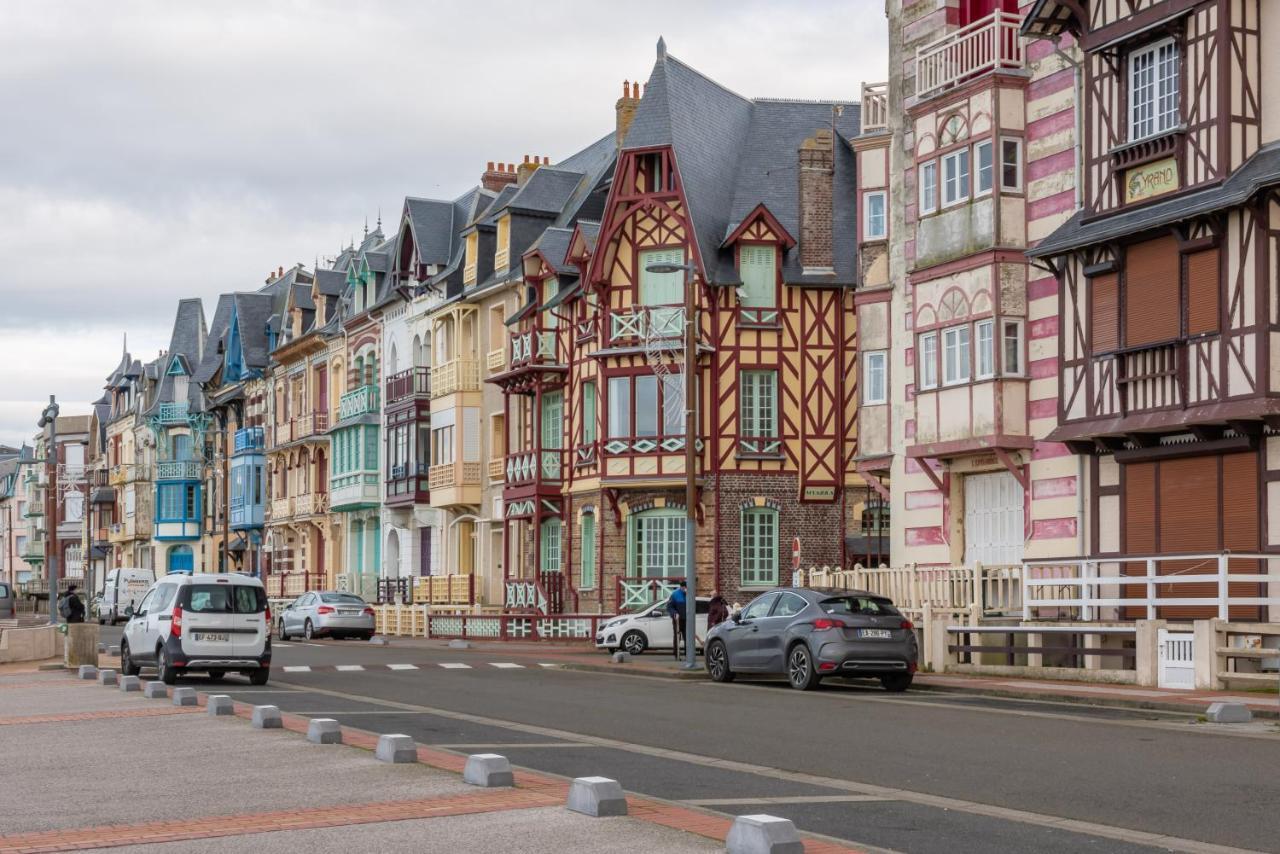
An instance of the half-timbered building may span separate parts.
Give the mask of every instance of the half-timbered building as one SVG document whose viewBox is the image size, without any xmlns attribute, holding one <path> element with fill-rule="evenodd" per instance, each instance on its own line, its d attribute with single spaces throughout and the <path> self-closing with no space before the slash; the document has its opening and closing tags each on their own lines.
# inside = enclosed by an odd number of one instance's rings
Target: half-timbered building
<svg viewBox="0 0 1280 854">
<path fill-rule="evenodd" d="M 1055 360 L 1061 389 L 1053 438 L 1070 446 L 1087 475 L 1087 534 L 1080 553 L 1093 558 L 1156 557 L 1158 573 L 1217 573 L 1217 564 L 1205 556 L 1228 551 L 1244 556 L 1230 571 L 1252 573 L 1265 564 L 1247 556 L 1280 549 L 1280 438 L 1271 435 L 1280 424 L 1280 380 L 1274 348 L 1280 304 L 1280 107 L 1267 108 L 1269 87 L 1280 84 L 1280 58 L 1272 47 L 1280 37 L 1280 20 L 1265 0 L 1037 0 L 1027 15 L 1023 32 L 1047 39 L 1075 38 L 1081 47 L 1081 210 L 1029 253 L 1056 278 L 1061 329 Z M 1226 594 L 1212 581 L 1163 594 L 1194 601 L 1158 610 L 1161 617 L 1218 616 Z M 1260 596 L 1257 584 L 1232 581 L 1231 596 Z M 1260 608 L 1246 601 L 1230 609 L 1234 618 L 1258 617 Z M 1146 561 L 1121 564 L 1125 572 L 1146 573 Z"/>
</svg>

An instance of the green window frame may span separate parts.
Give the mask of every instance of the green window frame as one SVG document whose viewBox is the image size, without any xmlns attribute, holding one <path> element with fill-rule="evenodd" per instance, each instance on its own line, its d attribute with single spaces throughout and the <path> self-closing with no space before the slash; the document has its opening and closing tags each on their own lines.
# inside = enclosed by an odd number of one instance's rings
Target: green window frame
<svg viewBox="0 0 1280 854">
<path fill-rule="evenodd" d="M 740 394 L 740 427 L 742 436 L 757 438 L 773 438 L 779 435 L 777 413 L 777 370 L 748 370 L 741 373 Z"/>
<path fill-rule="evenodd" d="M 596 573 L 596 538 L 595 517 L 593 513 L 583 514 L 581 525 L 581 555 L 579 589 L 586 590 L 595 588 L 597 584 Z"/>
<path fill-rule="evenodd" d="M 545 449 L 560 449 L 563 445 L 563 392 L 559 391 L 543 392 L 541 399 L 541 447 Z"/>
<path fill-rule="evenodd" d="M 683 249 L 644 250 L 639 254 L 640 304 L 647 306 L 664 306 L 683 305 L 684 299 L 683 295 L 684 271 L 676 271 L 669 273 L 657 273 L 649 272 L 648 267 L 659 263 L 680 265 L 685 263 Z"/>
<path fill-rule="evenodd" d="M 557 277 L 552 276 L 546 279 L 543 284 L 543 297 L 542 304 L 544 306 L 554 298 L 558 293 L 560 288 L 560 284 Z M 558 318 L 554 310 L 548 309 L 543 309 L 542 327 L 547 330 L 553 330 L 557 328 L 558 324 Z"/>
<path fill-rule="evenodd" d="M 752 245 L 744 244 L 739 247 L 739 272 L 743 282 L 744 296 L 741 302 L 742 307 L 759 308 L 775 308 L 777 304 L 776 248 L 772 245 Z"/>
<path fill-rule="evenodd" d="M 740 546 L 741 564 L 741 585 L 746 586 L 772 586 L 778 583 L 779 538 L 778 533 L 779 513 L 772 508 L 750 508 L 742 510 Z"/>
<path fill-rule="evenodd" d="M 685 554 L 686 520 L 684 510 L 660 508 L 633 514 L 628 521 L 627 568 L 629 576 L 643 578 L 684 576 Z"/>
<path fill-rule="evenodd" d="M 378 467 L 379 451 L 379 445 L 378 428 L 373 426 L 364 426 L 364 452 L 365 456 L 363 469 L 367 471 L 377 471 Z"/>
<path fill-rule="evenodd" d="M 562 522 L 554 517 L 541 521 L 540 529 L 540 567 L 542 572 L 561 572 L 562 540 Z"/>
<path fill-rule="evenodd" d="M 597 408 L 596 385 L 594 381 L 586 381 L 582 386 L 583 418 L 582 435 L 584 444 L 593 444 L 597 439 Z"/>
</svg>

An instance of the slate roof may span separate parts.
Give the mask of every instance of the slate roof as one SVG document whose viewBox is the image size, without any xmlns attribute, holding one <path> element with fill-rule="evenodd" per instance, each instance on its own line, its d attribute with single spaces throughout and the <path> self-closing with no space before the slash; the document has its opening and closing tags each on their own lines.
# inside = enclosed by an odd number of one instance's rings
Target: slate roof
<svg viewBox="0 0 1280 854">
<path fill-rule="evenodd" d="M 1280 142 L 1273 142 L 1261 148 L 1225 181 L 1219 185 L 1135 209 L 1103 216 L 1084 222 L 1084 211 L 1077 211 L 1069 220 L 1027 252 L 1028 257 L 1041 258 L 1066 253 L 1081 247 L 1163 227 L 1210 212 L 1244 204 L 1260 190 L 1280 183 Z"/>
<path fill-rule="evenodd" d="M 512 197 L 507 205 L 507 209 L 557 215 L 564 207 L 584 177 L 584 173 L 566 170 L 558 166 L 542 166 L 533 172 Z"/>
<path fill-rule="evenodd" d="M 671 145 L 694 223 L 694 240 L 712 284 L 734 284 L 738 281 L 731 250 L 719 250 L 726 236 L 762 201 L 794 238 L 799 236 L 798 151 L 802 143 L 820 129 L 833 127 L 841 141 L 835 144 L 833 186 L 833 240 L 835 276 L 804 277 L 800 267 L 798 246 L 788 251 L 783 263 L 785 281 L 851 285 L 856 281 L 856 232 L 852 200 L 856 196 L 855 159 L 846 141 L 860 132 L 860 107 L 855 101 L 825 102 L 744 98 L 668 54 L 660 40 L 658 56 L 623 145 L 624 150 Z"/>
<path fill-rule="evenodd" d="M 174 400 L 174 378 L 167 371 L 174 358 L 180 358 L 188 367 L 200 364 L 204 353 L 207 333 L 201 299 L 196 298 L 180 299 L 171 335 L 170 345 L 163 359 L 147 364 L 147 374 L 159 380 L 159 388 L 145 414 L 149 414 L 157 409 L 161 403 L 180 402 Z M 202 409 L 203 399 L 199 382 L 189 382 L 187 401 L 195 412 Z"/>
<path fill-rule="evenodd" d="M 583 236 L 588 252 L 594 253 L 597 245 L 600 227 L 600 223 L 596 221 L 580 220 L 577 224 Z"/>
<path fill-rule="evenodd" d="M 274 294 L 260 293 L 238 293 L 234 295 L 235 305 L 235 320 L 241 344 L 245 366 L 251 369 L 265 369 L 269 358 L 268 319 L 272 314 L 276 297 Z"/>
<path fill-rule="evenodd" d="M 234 294 L 224 294 L 219 296 L 213 320 L 210 327 L 207 346 L 200 363 L 195 370 L 193 379 L 202 384 L 208 384 L 217 373 L 223 362 L 223 353 L 234 307 Z M 218 347 L 220 342 L 224 348 Z"/>
<path fill-rule="evenodd" d="M 453 225 L 456 208 L 455 202 L 412 197 L 406 197 L 404 215 L 410 226 L 421 263 L 443 266 L 449 262 L 453 245 Z"/>
<path fill-rule="evenodd" d="M 558 275 L 572 274 L 577 276 L 577 268 L 565 261 L 573 231 L 572 229 L 552 227 L 545 229 L 525 253 L 540 251 L 546 258 Z"/>
</svg>

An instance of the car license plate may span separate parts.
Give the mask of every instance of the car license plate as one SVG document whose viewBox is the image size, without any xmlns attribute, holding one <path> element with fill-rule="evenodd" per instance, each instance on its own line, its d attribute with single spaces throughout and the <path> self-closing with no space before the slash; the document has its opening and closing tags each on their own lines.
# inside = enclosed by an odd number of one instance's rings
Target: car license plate
<svg viewBox="0 0 1280 854">
<path fill-rule="evenodd" d="M 193 640 L 199 642 L 203 641 L 218 642 L 229 642 L 230 638 L 229 633 L 214 633 L 205 632 L 201 633 L 193 633 Z"/>
<path fill-rule="evenodd" d="M 891 631 L 887 629 L 860 629 L 858 633 L 859 637 L 869 639 L 887 639 L 891 638 Z"/>
<path fill-rule="evenodd" d="M 337 613 L 341 616 L 359 616 L 362 612 L 358 610 L 339 610 Z"/>
</svg>

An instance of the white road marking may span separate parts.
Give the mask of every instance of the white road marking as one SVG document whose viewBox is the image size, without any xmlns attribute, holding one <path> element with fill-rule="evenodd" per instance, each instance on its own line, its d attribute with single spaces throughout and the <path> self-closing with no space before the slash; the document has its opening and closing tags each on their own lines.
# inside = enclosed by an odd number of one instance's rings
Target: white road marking
<svg viewBox="0 0 1280 854">
<path fill-rule="evenodd" d="M 495 668 L 502 669 L 523 669 L 525 666 L 516 663 L 504 662 L 497 662 L 495 663 L 491 662 L 490 665 Z"/>
<path fill-rule="evenodd" d="M 546 668 L 558 668 L 562 666 L 556 663 L 539 663 L 539 667 Z"/>
<path fill-rule="evenodd" d="M 440 663 L 439 666 L 445 669 L 471 669 L 471 665 L 463 663 Z"/>
<path fill-rule="evenodd" d="M 760 804 L 789 804 L 867 802 L 881 802 L 893 799 L 868 795 L 809 795 L 807 796 L 790 796 L 743 798 L 718 798 L 686 800 L 682 803 L 698 806 L 730 806 Z"/>
<path fill-rule="evenodd" d="M 311 666 L 285 666 L 282 668 L 284 672 L 311 672 Z"/>
<path fill-rule="evenodd" d="M 362 671 L 365 669 L 363 665 L 336 665 L 335 668 L 338 671 Z"/>
<path fill-rule="evenodd" d="M 386 666 L 391 670 L 415 670 L 419 669 L 417 665 L 411 664 L 390 664 Z"/>
</svg>

